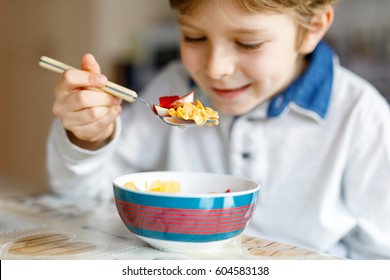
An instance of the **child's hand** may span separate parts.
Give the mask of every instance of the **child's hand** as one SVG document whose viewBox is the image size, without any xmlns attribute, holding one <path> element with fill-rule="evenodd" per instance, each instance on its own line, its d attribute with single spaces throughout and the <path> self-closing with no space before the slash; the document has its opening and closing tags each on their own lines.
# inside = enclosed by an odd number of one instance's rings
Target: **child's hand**
<svg viewBox="0 0 390 280">
<path fill-rule="evenodd" d="M 109 141 L 113 134 L 115 129 L 115 121 L 121 111 L 121 99 L 113 96 L 98 89 L 107 84 L 107 78 L 103 75 L 101 75 L 100 66 L 91 54 L 87 54 L 82 57 L 81 66 L 81 70 L 72 69 L 64 72 L 60 77 L 55 86 L 54 91 L 55 99 L 52 112 L 60 118 L 68 134 L 70 141 L 80 147 L 92 150 L 100 148 Z"/>
</svg>

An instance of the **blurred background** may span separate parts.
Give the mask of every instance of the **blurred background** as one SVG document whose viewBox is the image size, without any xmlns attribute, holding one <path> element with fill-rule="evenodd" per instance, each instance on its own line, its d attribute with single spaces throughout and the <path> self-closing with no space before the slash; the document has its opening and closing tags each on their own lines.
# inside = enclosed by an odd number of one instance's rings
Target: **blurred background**
<svg viewBox="0 0 390 280">
<path fill-rule="evenodd" d="M 39 58 L 43 55 L 49 56 L 74 66 L 79 66 L 80 57 L 87 52 L 93 53 L 100 63 L 104 73 L 113 81 L 138 90 L 165 64 L 178 56 L 178 35 L 174 14 L 170 9 L 167 0 L 0 0 L 0 168 L 0 188 L 10 184 L 30 192 L 38 192 L 47 190 L 45 159 L 46 139 L 53 116 L 51 110 L 53 100 L 52 91 L 57 75 L 38 67 Z M 373 83 L 388 101 L 390 98 L 390 0 L 342 0 L 337 6 L 335 22 L 326 39 L 337 50 L 342 64 Z"/>
</svg>

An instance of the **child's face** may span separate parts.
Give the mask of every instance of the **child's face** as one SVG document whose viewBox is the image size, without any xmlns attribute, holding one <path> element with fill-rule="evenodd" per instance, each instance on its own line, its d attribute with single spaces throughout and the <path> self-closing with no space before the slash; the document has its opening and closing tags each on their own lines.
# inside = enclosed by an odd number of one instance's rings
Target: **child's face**
<svg viewBox="0 0 390 280">
<path fill-rule="evenodd" d="M 303 65 L 303 60 L 296 49 L 297 28 L 292 19 L 288 15 L 264 13 L 249 14 L 243 12 L 234 5 L 231 0 L 222 1 L 204 1 L 189 14 L 179 16 L 179 20 L 181 32 L 181 54 L 183 62 L 197 84 L 205 90 L 212 102 L 215 109 L 222 113 L 230 115 L 239 115 L 249 111 L 282 90 L 301 72 Z"/>
</svg>

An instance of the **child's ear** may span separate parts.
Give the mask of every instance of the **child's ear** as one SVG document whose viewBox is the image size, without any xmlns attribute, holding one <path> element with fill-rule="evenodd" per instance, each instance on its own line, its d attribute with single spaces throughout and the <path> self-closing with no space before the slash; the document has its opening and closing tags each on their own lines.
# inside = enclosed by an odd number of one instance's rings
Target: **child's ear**
<svg viewBox="0 0 390 280">
<path fill-rule="evenodd" d="M 314 15 L 310 23 L 310 28 L 303 31 L 302 37 L 298 46 L 298 52 L 302 54 L 307 54 L 312 52 L 320 41 L 323 38 L 333 22 L 334 16 L 334 10 L 332 5 L 328 5 L 319 13 Z"/>
</svg>

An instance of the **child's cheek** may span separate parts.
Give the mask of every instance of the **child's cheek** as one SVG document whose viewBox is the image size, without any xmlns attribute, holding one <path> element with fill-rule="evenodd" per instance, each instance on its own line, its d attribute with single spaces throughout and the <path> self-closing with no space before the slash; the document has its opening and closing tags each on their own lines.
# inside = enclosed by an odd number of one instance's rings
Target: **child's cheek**
<svg viewBox="0 0 390 280">
<path fill-rule="evenodd" d="M 198 54 L 195 52 L 187 48 L 182 48 L 181 51 L 181 58 L 184 65 L 190 73 L 195 73 L 200 68 L 201 62 Z"/>
</svg>

